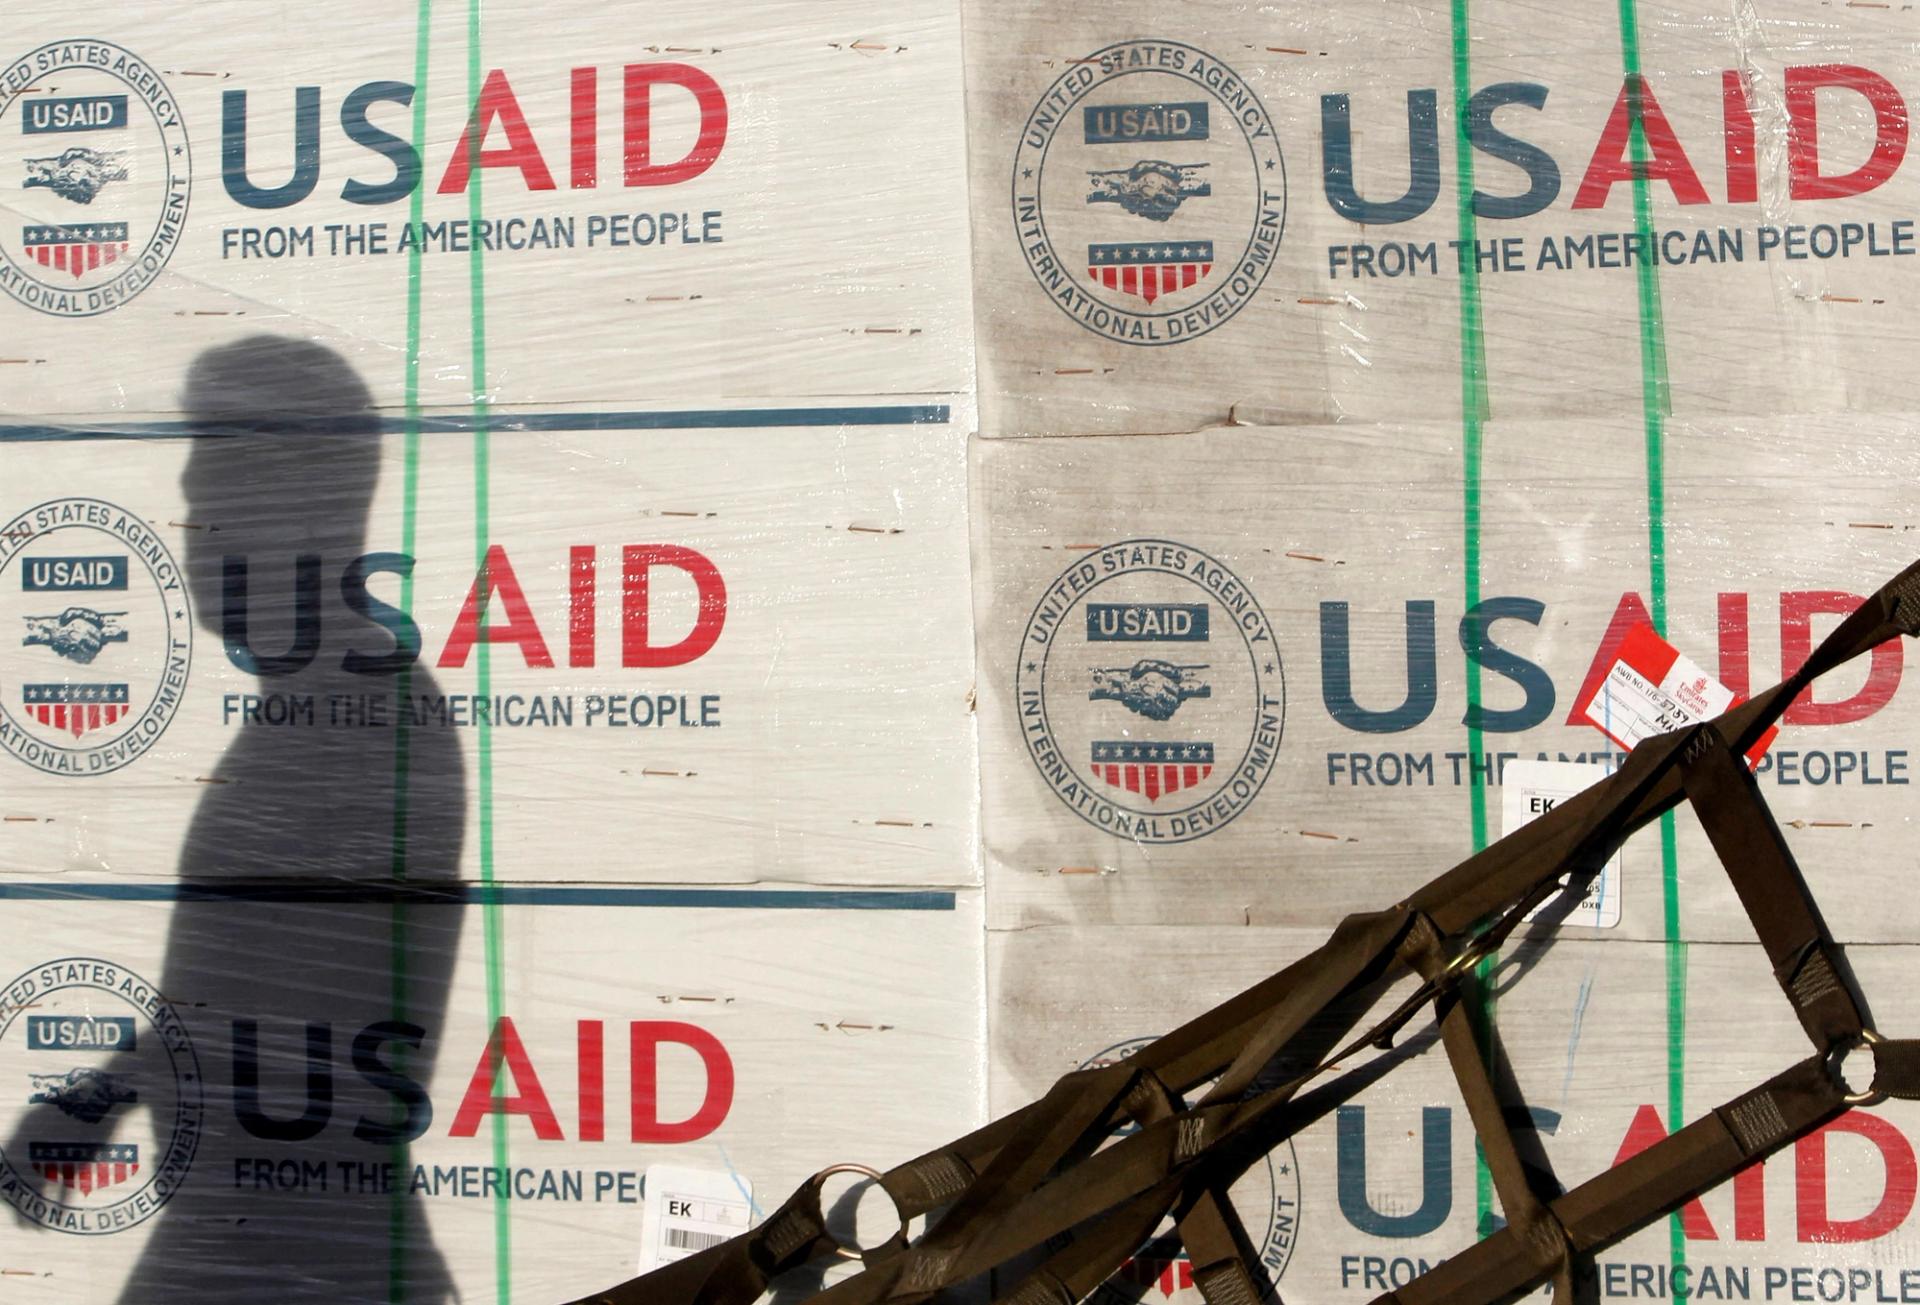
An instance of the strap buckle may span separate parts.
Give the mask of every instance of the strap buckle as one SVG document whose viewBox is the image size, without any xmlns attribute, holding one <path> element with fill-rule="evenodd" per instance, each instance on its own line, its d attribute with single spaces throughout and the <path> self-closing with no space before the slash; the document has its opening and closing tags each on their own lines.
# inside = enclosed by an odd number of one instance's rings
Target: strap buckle
<svg viewBox="0 0 1920 1305">
<path fill-rule="evenodd" d="M 1870 1050 L 1886 1041 L 1876 1030 L 1863 1026 L 1856 1036 L 1836 1044 L 1829 1051 L 1828 1070 L 1842 1089 L 1848 1088 L 1847 1080 L 1840 1073 L 1842 1063 L 1849 1052 L 1863 1047 Z M 1843 1091 L 1841 1100 L 1848 1106 L 1869 1106 L 1879 1104 L 1888 1098 L 1887 1091 L 1870 1086 L 1862 1091 Z M 1876 1078 L 1878 1065 L 1876 1052 L 1875 1056 Z"/>
</svg>

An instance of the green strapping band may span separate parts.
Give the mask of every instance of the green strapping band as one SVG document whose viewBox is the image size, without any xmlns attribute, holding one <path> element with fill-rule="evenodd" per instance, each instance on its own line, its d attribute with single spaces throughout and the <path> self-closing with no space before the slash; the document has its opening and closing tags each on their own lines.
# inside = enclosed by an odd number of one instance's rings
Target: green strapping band
<svg viewBox="0 0 1920 1305">
<path fill-rule="evenodd" d="M 1489 412 L 1480 281 L 1476 256 L 1477 223 L 1473 203 L 1475 184 L 1473 152 L 1468 136 L 1467 106 L 1471 96 L 1468 0 L 1452 0 L 1451 30 L 1458 241 L 1460 250 L 1460 365 L 1463 478 L 1463 562 L 1466 610 L 1471 611 L 1480 602 L 1483 425 Z M 1472 763 L 1483 754 L 1483 734 L 1479 724 L 1482 689 L 1479 663 L 1468 657 L 1465 670 L 1468 719 L 1469 787 L 1472 848 L 1476 854 L 1488 845 L 1486 778 Z M 1484 1237 L 1494 1231 L 1492 1182 L 1484 1157 L 1476 1145 L 1476 1235 Z M 1485 980 L 1498 959 L 1489 956 L 1475 968 L 1483 1004 L 1476 1023 L 1482 1032 L 1483 1051 L 1493 1015 L 1490 987 Z"/>
<path fill-rule="evenodd" d="M 1650 188 L 1646 168 L 1650 155 L 1643 122 L 1643 76 L 1635 0 L 1618 0 L 1625 90 L 1629 117 L 1629 135 L 1635 226 L 1642 256 L 1636 261 L 1647 499 L 1650 602 L 1652 623 L 1664 638 L 1667 630 L 1666 540 L 1664 514 L 1664 425 L 1671 408 L 1657 270 L 1652 257 L 1653 231 Z M 1685 1124 L 1684 1102 L 1687 950 L 1681 920 L 1674 815 L 1668 811 L 1660 821 L 1665 957 L 1668 1082 L 1667 1125 L 1676 1131 Z M 1668 1219 L 1670 1264 L 1676 1270 L 1685 1263 L 1686 1252 L 1682 1219 L 1678 1211 Z"/>
<path fill-rule="evenodd" d="M 484 260 L 477 244 L 470 249 L 469 300 L 472 409 L 476 420 L 473 437 L 474 477 L 474 534 L 477 577 L 484 574 L 490 537 L 490 405 L 487 394 Z M 504 1008 L 504 924 L 500 902 L 491 898 L 483 907 L 488 1024 L 493 1049 L 491 1130 L 494 1168 L 504 1174 L 508 1164 L 508 1116 L 501 1107 L 506 1069 L 493 1032 L 499 1028 Z M 480 113 L 481 69 L 481 0 L 467 0 L 467 101 L 470 107 L 467 132 L 469 220 L 476 230 L 483 216 Z M 495 884 L 491 722 L 482 718 L 477 727 L 478 775 L 477 779 L 478 855 L 481 882 L 490 888 Z M 511 1305 L 511 1247 L 510 1208 L 504 1188 L 496 1193 L 494 1213 L 496 1298 L 500 1305 Z M 490 642 L 487 637 L 487 614 L 492 602 L 490 591 L 479 607 L 476 649 L 477 693 L 483 701 L 491 699 Z"/>
<path fill-rule="evenodd" d="M 422 278 L 422 252 L 417 242 L 408 251 L 404 396 L 404 459 L 403 508 L 400 552 L 409 558 L 415 556 L 420 448 L 420 365 Z M 389 1198 L 388 1299 L 391 1305 L 403 1305 L 406 1300 L 411 1144 L 397 1139 L 389 1149 L 395 1173 L 400 1179 Z M 410 718 L 407 710 L 396 711 L 390 873 L 397 882 L 406 880 L 410 792 Z M 408 905 L 396 898 L 390 914 L 390 971 L 392 1018 L 398 1023 L 408 1022 Z M 426 134 L 426 93 L 432 0 L 418 0 L 411 138 L 416 155 L 423 157 Z M 401 578 L 399 609 L 411 618 L 415 595 L 411 567 Z M 417 228 L 423 217 L 425 176 L 410 196 L 409 219 Z M 402 705 L 410 699 L 412 672 L 408 665 L 396 679 L 397 700 Z M 406 1049 L 403 1042 L 395 1050 L 395 1071 L 405 1073 Z"/>
<path fill-rule="evenodd" d="M 478 246 L 471 246 L 467 259 L 467 314 L 474 421 L 474 584 L 482 585 L 490 536 L 490 492 L 487 485 L 493 410 L 486 396 L 486 267 Z M 486 1019 L 492 1069 L 493 1170 L 507 1172 L 507 1114 L 502 1108 L 507 1070 L 496 1033 L 507 1004 L 505 929 L 499 902 L 491 893 L 480 909 L 486 937 Z M 467 0 L 467 218 L 476 227 L 482 218 L 480 150 L 480 0 Z M 481 884 L 493 888 L 493 720 L 480 720 L 475 732 L 479 771 L 475 785 Z M 501 1305 L 513 1302 L 513 1232 L 505 1190 L 498 1190 L 493 1197 L 493 1294 Z M 493 646 L 488 639 L 488 608 L 494 604 L 490 582 L 479 595 L 478 638 L 474 643 L 474 691 L 485 701 L 493 694 Z"/>
</svg>

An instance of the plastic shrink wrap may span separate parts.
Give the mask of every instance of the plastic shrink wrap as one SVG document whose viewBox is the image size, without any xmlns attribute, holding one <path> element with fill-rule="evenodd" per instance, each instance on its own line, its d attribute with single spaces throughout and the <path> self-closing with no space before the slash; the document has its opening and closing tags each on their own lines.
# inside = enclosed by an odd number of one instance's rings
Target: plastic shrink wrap
<svg viewBox="0 0 1920 1305">
<path fill-rule="evenodd" d="M 0 1265 L 9 1301 L 552 1301 L 584 1294 L 749 1221 L 830 1154 L 912 1155 L 984 1109 L 982 906 L 977 867 L 964 441 L 973 424 L 959 16 L 951 4 L 824 4 L 561 13 L 545 5 L 128 5 L 103 15 L 32 3 L 8 7 L 0 56 L 0 520 L 0 914 Z M 653 1221 L 677 1197 L 704 1217 Z M 866 1099 L 890 1078 L 919 1089 Z"/>
<path fill-rule="evenodd" d="M 828 1162 L 896 1163 L 1229 996 L 1613 766 L 1638 735 L 1607 688 L 1620 665 L 1716 704 L 1791 671 L 1852 601 L 1913 559 L 1909 108 L 1920 68 L 1897 5 L 1380 3 L 784 4 L 564 13 L 536 6 L 123 6 L 107 20 L 28 0 L 0 24 L 0 890 L 0 1272 L 20 1300 L 563 1300 L 724 1235 Z M 1791 1057 L 1791 1025 L 1697 824 L 1686 815 L 1639 835 L 1493 1008 L 1546 1152 L 1570 1182 L 1611 1164 Z M 1860 1110 L 1602 1257 L 1607 1298 L 1920 1300 L 1913 1115 Z M 1446 1071 L 1421 1055 L 1256 1169 L 1234 1202 L 1288 1300 L 1370 1300 L 1499 1219 Z M 1821 682 L 1757 763 L 1760 784 L 1889 1032 L 1909 951 L 1910 691 L 1897 645 Z M 1122 1274 L 1114 1299 L 1199 1300 L 1176 1247 L 1156 1240 Z M 1647 665 L 1644 622 L 1684 659 Z"/>
<path fill-rule="evenodd" d="M 1670 696 L 1720 704 L 1790 673 L 1852 605 L 1914 559 L 1910 102 L 1917 84 L 1912 36 L 1878 5 L 1461 3 L 1050 7 L 972 0 L 965 29 L 982 424 L 972 486 L 985 863 L 989 890 L 992 1109 L 1017 1107 L 1060 1073 L 1160 1033 L 1309 951 L 1345 913 L 1381 909 L 1616 763 L 1633 740 L 1632 705 L 1604 692 L 1625 665 Z M 1538 961 L 1504 968 L 1490 1007 L 1554 1172 L 1572 1186 L 1789 1062 L 1798 1041 L 1733 891 L 1689 812 L 1632 839 Z M 1497 1225 L 1501 1213 L 1438 1052 L 1417 1057 L 1281 1150 L 1234 1193 L 1243 1222 L 1286 1300 L 1371 1300 Z M 1602 1298 L 1867 1301 L 1918 1295 L 1912 1111 L 1896 1105 L 1843 1120 L 1600 1257 Z M 1911 957 L 1912 691 L 1892 644 L 1818 684 L 1757 763 L 1759 783 L 1887 1028 Z M 1174 1241 L 1137 1255 L 1114 1299 L 1201 1299 Z M 1669 645 L 1649 666 L 1645 625 Z"/>
</svg>

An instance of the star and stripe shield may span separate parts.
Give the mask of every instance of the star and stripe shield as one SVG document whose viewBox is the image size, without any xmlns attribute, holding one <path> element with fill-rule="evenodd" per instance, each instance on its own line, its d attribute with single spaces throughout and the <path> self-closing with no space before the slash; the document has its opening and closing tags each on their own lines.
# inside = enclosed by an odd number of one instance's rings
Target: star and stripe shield
<svg viewBox="0 0 1920 1305">
<path fill-rule="evenodd" d="M 1150 1248 L 1143 1248 L 1141 1253 L 1127 1260 L 1114 1275 L 1117 1280 L 1142 1288 L 1157 1288 L 1162 1297 L 1170 1299 L 1177 1293 L 1194 1289 L 1193 1265 L 1185 1253 L 1150 1253 Z"/>
<path fill-rule="evenodd" d="M 92 223 L 28 226 L 23 229 L 22 242 L 26 254 L 44 267 L 67 273 L 77 280 L 96 269 L 116 263 L 129 254 L 129 224 L 124 222 L 96 222 Z"/>
<path fill-rule="evenodd" d="M 1110 786 L 1147 797 L 1149 802 L 1197 785 L 1210 776 L 1214 762 L 1214 748 L 1210 742 L 1192 742 L 1095 741 L 1091 747 L 1091 767 Z"/>
<path fill-rule="evenodd" d="M 1108 289 L 1141 298 L 1149 304 L 1163 296 L 1196 284 L 1210 273 L 1214 260 L 1213 241 L 1099 243 L 1088 246 L 1089 277 Z"/>
<path fill-rule="evenodd" d="M 27 684 L 22 686 L 23 704 L 29 715 L 40 723 L 78 738 L 116 723 L 130 710 L 130 685 L 123 683 L 95 684 Z"/>
<path fill-rule="evenodd" d="M 78 1191 L 82 1196 L 124 1182 L 136 1175 L 140 1169 L 137 1144 L 35 1142 L 30 1144 L 29 1159 L 33 1170 L 49 1182 Z"/>
</svg>

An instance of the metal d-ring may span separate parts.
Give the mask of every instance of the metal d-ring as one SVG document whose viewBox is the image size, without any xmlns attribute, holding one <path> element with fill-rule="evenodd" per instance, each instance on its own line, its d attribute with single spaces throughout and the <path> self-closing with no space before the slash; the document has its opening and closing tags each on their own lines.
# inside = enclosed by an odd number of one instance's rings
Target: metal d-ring
<svg viewBox="0 0 1920 1305">
<path fill-rule="evenodd" d="M 1483 945 L 1479 940 L 1475 940 L 1449 961 L 1442 971 L 1442 978 L 1455 978 L 1461 975 L 1495 952 L 1497 947 Z"/>
<path fill-rule="evenodd" d="M 823 1188 L 826 1179 L 839 1173 L 852 1173 L 865 1177 L 881 1187 L 893 1202 L 901 1221 L 901 1231 L 894 1236 L 903 1238 L 908 1220 L 894 1195 L 883 1186 L 883 1173 L 870 1167 L 855 1163 L 839 1163 L 831 1165 L 815 1174 L 810 1181 L 818 1193 Z M 850 1247 L 835 1240 L 834 1253 L 840 1258 L 856 1261 L 863 1260 L 868 1252 L 856 1246 Z"/>
<path fill-rule="evenodd" d="M 1872 1028 L 1862 1027 L 1857 1037 L 1835 1048 L 1841 1055 L 1858 1047 L 1874 1048 L 1886 1040 Z M 1849 1106 L 1863 1106 L 1877 1104 L 1887 1099 L 1888 1094 L 1884 1091 L 1870 1087 L 1862 1092 L 1843 1092 L 1842 1101 Z M 1840 1074 L 1840 1062 L 1837 1057 L 1833 1063 L 1832 1073 L 1844 1089 L 1846 1082 Z M 1876 1078 L 1878 1068 L 1876 1051 L 1875 1056 Z"/>
</svg>

